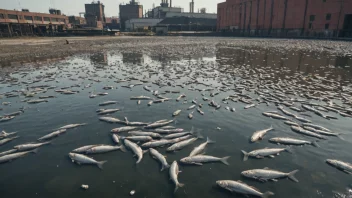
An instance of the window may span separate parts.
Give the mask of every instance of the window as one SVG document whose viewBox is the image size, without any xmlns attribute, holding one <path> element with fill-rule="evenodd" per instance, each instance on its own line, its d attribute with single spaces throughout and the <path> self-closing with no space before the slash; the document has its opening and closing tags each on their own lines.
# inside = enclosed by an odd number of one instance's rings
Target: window
<svg viewBox="0 0 352 198">
<path fill-rule="evenodd" d="M 329 24 L 325 24 L 325 30 L 328 30 L 329 28 Z"/>
<path fill-rule="evenodd" d="M 34 17 L 35 21 L 42 21 L 42 17 L 38 16 L 36 16 Z"/>
<path fill-rule="evenodd" d="M 59 20 L 56 18 L 52 18 L 51 21 L 53 22 L 57 22 Z"/>
<path fill-rule="evenodd" d="M 22 15 L 19 15 L 19 19 L 22 20 L 23 19 Z"/>
<path fill-rule="evenodd" d="M 314 21 L 315 19 L 315 15 L 310 15 L 310 21 Z"/>
<path fill-rule="evenodd" d="M 326 20 L 331 20 L 331 14 L 329 13 L 327 14 L 326 15 Z"/>
<path fill-rule="evenodd" d="M 23 17 L 27 20 L 33 20 L 32 16 L 25 16 Z"/>
<path fill-rule="evenodd" d="M 50 22 L 50 18 L 48 17 L 44 17 L 44 21 Z"/>
<path fill-rule="evenodd" d="M 0 14 L 0 19 L 4 19 L 5 18 L 4 14 Z"/>
<path fill-rule="evenodd" d="M 8 18 L 11 19 L 17 20 L 17 18 L 18 20 L 17 15 L 14 15 L 10 14 L 9 13 Z"/>
<path fill-rule="evenodd" d="M 309 23 L 309 29 L 312 29 L 313 25 L 312 27 L 312 23 Z"/>
</svg>

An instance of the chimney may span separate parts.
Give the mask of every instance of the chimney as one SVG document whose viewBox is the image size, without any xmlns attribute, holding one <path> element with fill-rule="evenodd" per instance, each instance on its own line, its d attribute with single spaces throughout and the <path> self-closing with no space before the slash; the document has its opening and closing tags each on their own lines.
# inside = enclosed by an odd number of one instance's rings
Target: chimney
<svg viewBox="0 0 352 198">
<path fill-rule="evenodd" d="M 170 7 L 172 7 L 172 0 L 170 0 Z"/>
</svg>

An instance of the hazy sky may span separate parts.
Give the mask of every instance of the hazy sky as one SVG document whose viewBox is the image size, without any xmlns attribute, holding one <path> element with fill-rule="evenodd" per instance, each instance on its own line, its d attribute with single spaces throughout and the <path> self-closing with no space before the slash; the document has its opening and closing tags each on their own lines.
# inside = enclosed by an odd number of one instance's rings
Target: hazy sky
<svg viewBox="0 0 352 198">
<path fill-rule="evenodd" d="M 54 8 L 62 10 L 62 13 L 69 15 L 78 15 L 79 12 L 84 12 L 84 4 L 93 2 L 91 0 L 0 0 L 0 9 L 19 9 L 26 8 L 33 12 L 41 12 L 48 13 L 49 6 Z M 118 5 L 122 3 L 126 3 L 130 0 L 100 0 L 105 6 L 105 12 L 106 16 L 118 16 L 119 10 Z M 195 0 L 195 11 L 198 11 L 198 8 L 206 7 L 208 13 L 216 13 L 217 9 L 217 3 L 223 2 L 226 0 Z M 156 6 L 160 5 L 161 0 L 138 0 L 142 6 L 144 10 L 152 8 L 153 2 Z M 189 2 L 192 0 L 173 0 L 172 5 L 184 8 L 184 12 L 189 12 Z"/>
</svg>

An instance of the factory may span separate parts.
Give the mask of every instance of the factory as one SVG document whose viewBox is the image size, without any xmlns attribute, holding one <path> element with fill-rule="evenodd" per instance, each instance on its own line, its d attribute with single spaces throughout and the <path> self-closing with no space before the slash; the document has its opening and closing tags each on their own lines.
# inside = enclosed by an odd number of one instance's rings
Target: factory
<svg viewBox="0 0 352 198">
<path fill-rule="evenodd" d="M 125 31 L 126 29 L 125 23 L 127 20 L 134 19 L 138 19 L 143 17 L 143 7 L 142 5 L 138 5 L 140 4 L 134 0 L 131 0 L 129 3 L 124 5 L 122 4 L 119 5 L 120 15 L 120 24 L 121 28 L 120 29 L 121 31 Z"/>
<path fill-rule="evenodd" d="M 105 22 L 105 10 L 104 12 L 105 7 L 100 1 L 96 2 L 93 1 L 91 4 L 85 4 L 85 16 L 87 27 L 91 27 L 101 29 L 103 29 Z"/>
<path fill-rule="evenodd" d="M 10 10 L 0 9 L 0 37 L 24 36 L 37 35 L 55 35 L 56 33 L 65 29 L 70 28 L 69 20 L 67 16 L 61 14 L 61 10 L 51 9 L 49 11 L 50 14 L 42 13 L 31 12 L 27 9 L 22 9 L 22 11 Z"/>
</svg>

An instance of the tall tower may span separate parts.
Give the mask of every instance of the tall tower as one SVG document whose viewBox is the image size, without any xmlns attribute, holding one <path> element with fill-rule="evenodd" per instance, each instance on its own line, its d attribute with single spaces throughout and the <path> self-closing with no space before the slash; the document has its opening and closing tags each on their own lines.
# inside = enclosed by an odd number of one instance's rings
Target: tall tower
<svg viewBox="0 0 352 198">
<path fill-rule="evenodd" d="M 194 13 L 194 0 L 191 1 L 193 2 L 190 2 L 190 13 Z"/>
</svg>

